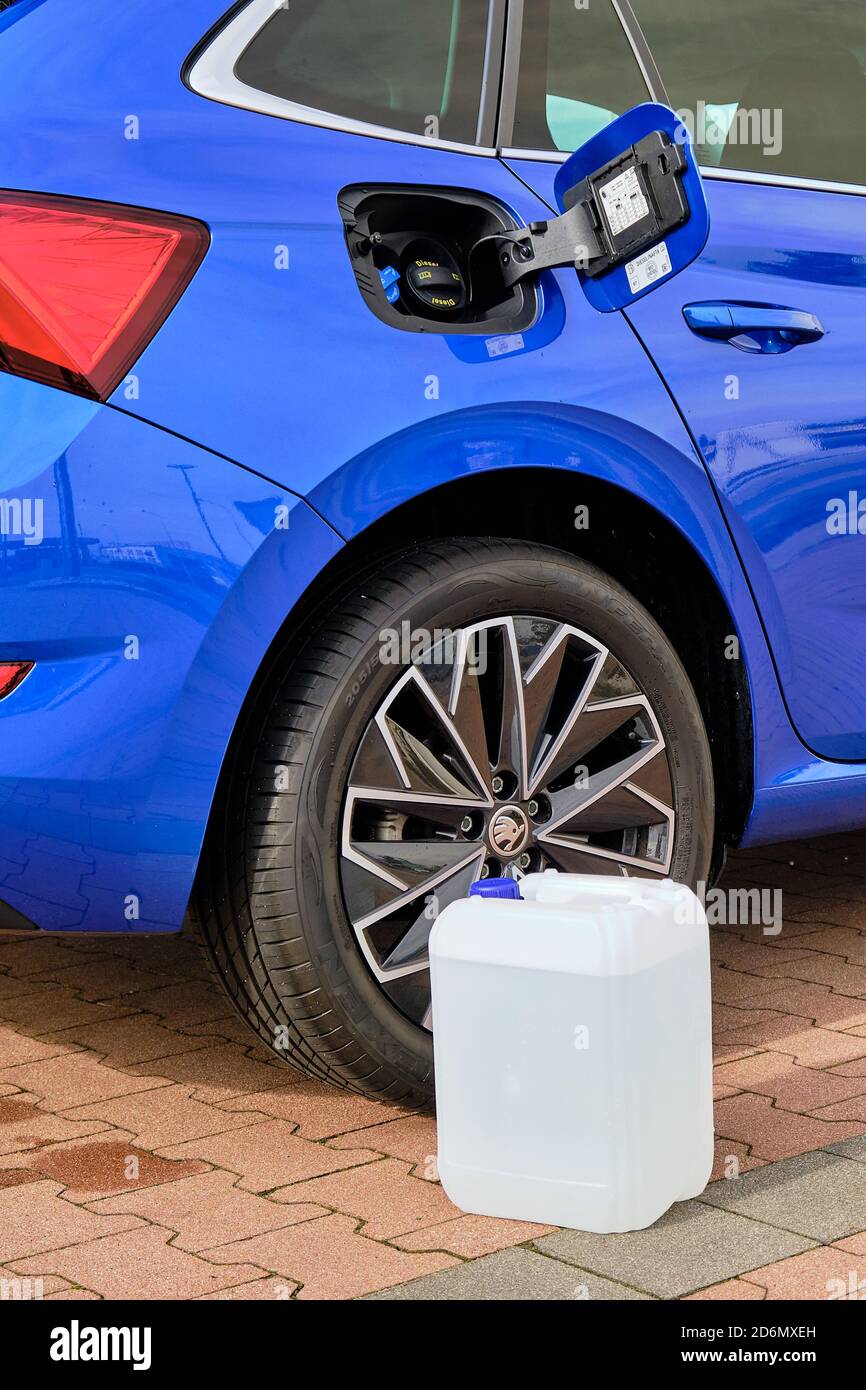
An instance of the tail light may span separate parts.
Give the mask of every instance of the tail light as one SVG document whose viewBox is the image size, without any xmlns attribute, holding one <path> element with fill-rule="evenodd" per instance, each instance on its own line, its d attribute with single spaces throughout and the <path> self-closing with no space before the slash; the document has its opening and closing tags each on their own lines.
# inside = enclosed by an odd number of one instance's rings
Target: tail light
<svg viewBox="0 0 866 1390">
<path fill-rule="evenodd" d="M 12 693 L 22 682 L 33 668 L 34 662 L 0 662 L 0 701 Z"/>
<path fill-rule="evenodd" d="M 203 224 L 182 216 L 75 198 L 3 191 L 0 195 L 0 369 L 102 401 L 111 395 L 182 295 L 207 250 L 210 235 Z"/>
</svg>

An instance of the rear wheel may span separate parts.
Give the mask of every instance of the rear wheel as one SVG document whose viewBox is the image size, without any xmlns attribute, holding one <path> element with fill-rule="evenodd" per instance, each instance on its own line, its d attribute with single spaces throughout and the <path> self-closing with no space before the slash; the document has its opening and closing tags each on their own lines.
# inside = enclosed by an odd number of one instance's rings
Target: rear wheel
<svg viewBox="0 0 866 1390">
<path fill-rule="evenodd" d="M 600 571 L 563 553 L 517 541 L 437 541 L 399 554 L 344 590 L 305 638 L 280 658 L 249 716 L 230 771 L 223 781 L 199 878 L 199 914 L 212 962 L 244 1016 L 280 1055 L 311 1075 L 406 1105 L 424 1105 L 433 1096 L 427 937 L 436 913 L 485 874 L 516 876 L 542 868 L 696 882 L 707 877 L 713 845 L 714 803 L 710 751 L 695 695 L 672 645 L 640 603 Z"/>
</svg>

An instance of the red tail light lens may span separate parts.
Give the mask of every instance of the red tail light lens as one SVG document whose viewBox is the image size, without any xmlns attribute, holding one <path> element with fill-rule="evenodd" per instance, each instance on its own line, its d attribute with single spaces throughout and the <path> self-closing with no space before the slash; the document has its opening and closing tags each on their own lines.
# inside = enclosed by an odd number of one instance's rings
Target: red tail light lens
<svg viewBox="0 0 866 1390">
<path fill-rule="evenodd" d="M 0 369 L 103 401 L 110 396 L 182 295 L 209 245 L 209 233 L 202 223 L 175 215 L 87 200 L 25 193 L 0 192 Z"/>
<path fill-rule="evenodd" d="M 0 701 L 12 693 L 21 683 L 33 668 L 34 662 L 0 662 Z"/>
</svg>

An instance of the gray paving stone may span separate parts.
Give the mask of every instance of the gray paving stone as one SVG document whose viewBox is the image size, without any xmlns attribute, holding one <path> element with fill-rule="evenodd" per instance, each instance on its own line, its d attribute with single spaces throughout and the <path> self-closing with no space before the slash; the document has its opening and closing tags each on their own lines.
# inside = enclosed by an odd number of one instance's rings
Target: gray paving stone
<svg viewBox="0 0 866 1390">
<path fill-rule="evenodd" d="M 443 1272 L 425 1276 L 409 1283 L 366 1296 L 367 1300 L 434 1300 L 438 1301 L 517 1300 L 550 1301 L 646 1300 L 650 1296 L 529 1250 L 521 1248 L 507 1250 L 475 1260 Z"/>
<path fill-rule="evenodd" d="M 861 1163 L 866 1163 L 866 1135 L 852 1138 L 833 1145 L 827 1145 L 823 1151 L 842 1156 Z"/>
<path fill-rule="evenodd" d="M 541 1251 L 661 1297 L 674 1298 L 811 1248 L 819 1242 L 697 1201 L 678 1204 L 648 1230 L 616 1235 L 598 1235 L 567 1230 L 543 1237 L 534 1244 Z"/>
<path fill-rule="evenodd" d="M 866 1173 L 862 1164 L 830 1152 L 816 1151 L 745 1173 L 738 1178 L 711 1183 L 699 1201 L 825 1242 L 830 1242 L 866 1229 Z"/>
</svg>

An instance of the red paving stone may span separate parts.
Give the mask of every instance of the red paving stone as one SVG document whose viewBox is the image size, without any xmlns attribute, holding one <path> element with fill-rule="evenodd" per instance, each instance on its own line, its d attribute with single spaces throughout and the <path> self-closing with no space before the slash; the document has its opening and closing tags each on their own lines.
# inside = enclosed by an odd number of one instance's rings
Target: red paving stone
<svg viewBox="0 0 866 1390">
<path fill-rule="evenodd" d="M 448 1199 L 440 1185 L 411 1176 L 411 1164 L 397 1159 L 385 1159 L 276 1190 L 271 1195 L 274 1201 L 295 1202 L 315 1202 L 349 1214 L 364 1221 L 364 1234 L 377 1239 L 388 1239 L 459 1216 L 460 1212 Z"/>
<path fill-rule="evenodd" d="M 353 1148 L 344 1152 L 336 1151 L 322 1144 L 303 1139 L 293 1133 L 292 1126 L 280 1120 L 268 1120 L 241 1129 L 186 1142 L 163 1150 L 165 1157 L 179 1159 L 201 1159 L 227 1169 L 238 1176 L 240 1186 L 249 1191 L 262 1192 L 279 1187 L 288 1180 L 295 1183 L 375 1160 L 379 1156 L 369 1149 Z"/>
<path fill-rule="evenodd" d="M 284 1120 L 297 1127 L 296 1132 L 303 1138 L 316 1140 L 332 1138 L 365 1126 L 374 1126 L 384 1121 L 391 1121 L 401 1113 L 398 1109 L 334 1088 L 329 1088 L 293 1073 L 285 1072 L 281 1075 L 285 1083 L 280 1089 L 257 1092 L 225 1102 L 219 1108 L 226 1113 L 249 1113 L 253 1119 L 256 1114 Z"/>
<path fill-rule="evenodd" d="M 715 1107 L 716 1133 L 749 1144 L 751 1155 L 773 1161 L 791 1157 L 837 1143 L 862 1133 L 863 1125 L 843 1121 L 829 1121 L 777 1108 L 769 1096 L 745 1093 L 719 1101 Z"/>
<path fill-rule="evenodd" d="M 177 1233 L 173 1245 L 192 1252 L 259 1234 L 327 1214 L 327 1209 L 312 1204 L 292 1206 L 280 1205 L 236 1188 L 234 1175 L 220 1171 L 213 1171 L 202 1175 L 173 1180 L 164 1188 L 143 1189 L 88 1204 L 90 1210 L 100 1213 L 136 1215 L 170 1228 Z"/>
<path fill-rule="evenodd" d="M 866 1299 L 866 1266 L 858 1269 L 852 1253 L 835 1244 L 814 1249 L 743 1274 L 737 1279 L 713 1286 L 689 1297 L 704 1299 L 748 1298 L 761 1300 L 810 1301 L 822 1300 L 857 1301 Z M 858 1286 L 861 1281 L 865 1285 L 861 1291 Z"/>
<path fill-rule="evenodd" d="M 782 1109 L 792 1111 L 811 1111 L 866 1094 L 866 1077 L 843 1077 L 831 1071 L 798 1066 L 785 1054 L 766 1052 L 742 1059 L 717 1065 L 715 1069 L 715 1084 L 737 1092 L 748 1091 L 770 1097 Z"/>
<path fill-rule="evenodd" d="M 162 1228 L 146 1226 L 53 1250 L 37 1259 L 15 1260 L 9 1264 L 15 1273 L 35 1276 L 44 1272 L 61 1275 L 73 1282 L 97 1290 L 107 1299 L 188 1299 L 261 1277 L 262 1269 L 243 1261 L 215 1263 L 187 1253 L 170 1244 L 170 1233 Z M 91 1216 L 91 1220 L 124 1220 L 125 1218 L 98 1218 Z"/>
<path fill-rule="evenodd" d="M 185 938 L 57 938 L 0 940 L 0 1275 L 43 1277 L 46 1298 L 320 1299 L 357 1297 L 538 1239 L 548 1228 L 463 1214 L 449 1202 L 435 1176 L 435 1121 L 325 1087 L 285 1068 L 248 1032 L 210 980 L 193 945 Z M 777 935 L 733 922 L 712 930 L 717 1143 L 714 1177 L 730 1176 L 866 1132 L 866 921 L 861 864 L 866 834 L 733 856 L 723 886 L 783 888 L 783 929 Z M 722 1300 L 826 1298 L 828 1281 L 866 1275 L 866 1233 L 754 1270 L 691 1296 Z"/>
<path fill-rule="evenodd" d="M 174 1181 L 191 1175 L 208 1171 L 208 1165 L 194 1160 L 170 1160 L 137 1147 L 130 1136 L 122 1136 L 120 1130 L 108 1129 L 86 1138 L 26 1151 L 19 1151 L 2 1159 L 3 1168 L 25 1167 L 63 1184 L 70 1199 L 83 1202 L 113 1194 Z"/>
<path fill-rule="evenodd" d="M 185 1087 L 166 1083 L 155 1085 L 154 1079 L 132 1078 L 127 1079 L 149 1088 L 134 1095 L 126 1094 L 77 1106 L 64 1112 L 66 1119 L 97 1120 L 133 1133 L 138 1145 L 146 1149 L 156 1150 L 255 1124 L 258 1118 L 254 1113 L 234 1112 L 208 1105 L 193 1098 Z M 125 1074 L 115 1073 L 119 1078 Z"/>
<path fill-rule="evenodd" d="M 25 1092 L 10 1096 L 0 1097 L 0 1154 L 10 1154 L 37 1148 L 60 1141 L 74 1139 L 94 1133 L 107 1127 L 100 1123 L 82 1123 L 41 1110 L 37 1104 L 38 1098 Z"/>
<path fill-rule="evenodd" d="M 335 1213 L 322 1218 L 205 1252 L 211 1260 L 244 1258 L 298 1281 L 303 1286 L 296 1297 L 302 1299 L 353 1298 L 454 1266 L 458 1261 L 447 1255 L 436 1253 L 407 1253 L 368 1239 L 357 1231 L 357 1223 L 351 1217 Z"/>
</svg>

